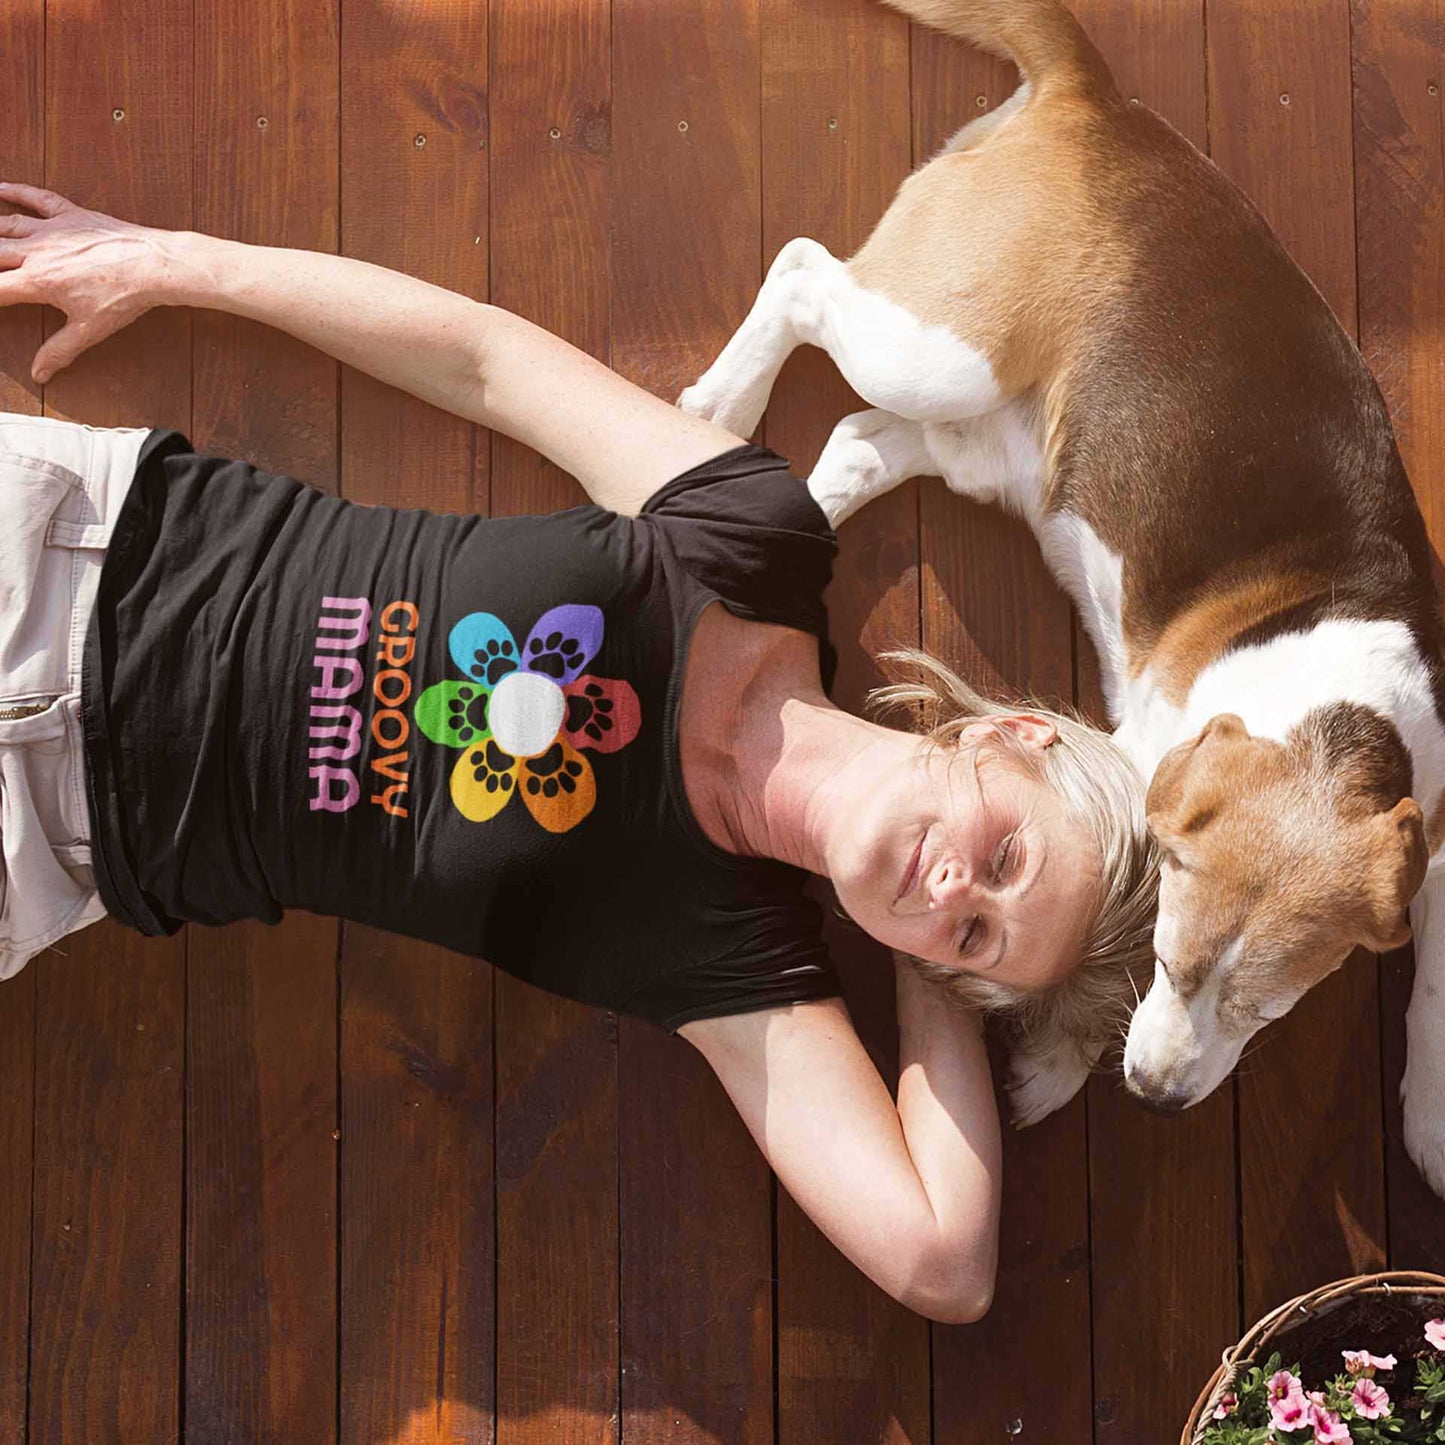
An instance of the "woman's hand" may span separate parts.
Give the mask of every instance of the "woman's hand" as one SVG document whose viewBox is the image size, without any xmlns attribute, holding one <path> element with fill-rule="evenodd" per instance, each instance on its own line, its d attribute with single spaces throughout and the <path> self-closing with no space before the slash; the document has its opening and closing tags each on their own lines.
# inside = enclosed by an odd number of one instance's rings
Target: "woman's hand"
<svg viewBox="0 0 1445 1445">
<path fill-rule="evenodd" d="M 41 384 L 93 346 L 131 323 L 161 301 L 169 267 L 164 240 L 169 233 L 126 222 L 99 212 L 83 209 L 54 192 L 26 185 L 0 182 L 0 199 L 31 211 L 0 217 L 0 305 L 45 304 L 64 312 L 68 322 L 42 344 L 32 364 L 32 377 Z"/>
</svg>

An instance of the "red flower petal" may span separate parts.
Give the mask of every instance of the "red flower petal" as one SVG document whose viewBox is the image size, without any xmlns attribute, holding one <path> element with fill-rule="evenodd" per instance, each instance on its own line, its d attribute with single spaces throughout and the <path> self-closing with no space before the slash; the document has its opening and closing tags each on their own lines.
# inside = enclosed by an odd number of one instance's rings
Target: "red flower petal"
<svg viewBox="0 0 1445 1445">
<path fill-rule="evenodd" d="M 614 753 L 634 740 L 640 728 L 640 703 L 631 685 L 627 681 L 596 677 L 589 674 L 579 677 L 561 688 L 568 703 L 561 735 L 576 748 Z"/>
</svg>

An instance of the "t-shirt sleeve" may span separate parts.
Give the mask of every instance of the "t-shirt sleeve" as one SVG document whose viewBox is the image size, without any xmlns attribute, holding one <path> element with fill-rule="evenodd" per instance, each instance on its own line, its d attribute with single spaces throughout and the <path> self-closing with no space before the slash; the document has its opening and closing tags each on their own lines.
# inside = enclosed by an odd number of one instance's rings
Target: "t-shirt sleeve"
<svg viewBox="0 0 1445 1445">
<path fill-rule="evenodd" d="M 648 499 L 639 515 L 637 524 L 657 529 L 682 568 L 741 617 L 809 631 L 821 639 L 825 684 L 831 682 L 833 654 L 828 638 L 824 594 L 837 550 L 837 537 L 803 481 L 792 474 L 785 459 L 765 448 L 745 445 L 719 455 L 668 482 Z"/>
<path fill-rule="evenodd" d="M 691 1021 L 840 996 L 842 988 L 821 936 L 821 918 L 812 900 L 800 899 L 793 903 L 753 910 L 748 935 L 740 945 L 724 955 L 659 978 L 627 1003 L 626 1011 L 648 1019 L 673 1033 Z"/>
</svg>

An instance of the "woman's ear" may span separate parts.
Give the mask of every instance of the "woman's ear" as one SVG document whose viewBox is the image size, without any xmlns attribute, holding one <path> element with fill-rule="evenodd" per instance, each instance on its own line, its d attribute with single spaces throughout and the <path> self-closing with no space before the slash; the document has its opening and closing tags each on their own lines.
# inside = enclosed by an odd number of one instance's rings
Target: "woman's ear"
<svg viewBox="0 0 1445 1445">
<path fill-rule="evenodd" d="M 1018 741 L 1026 747 L 1041 750 L 1048 747 L 1058 739 L 1058 730 L 1054 721 L 1034 713 L 1020 713 L 994 716 L 991 721 L 994 725 L 1013 734 Z"/>
</svg>

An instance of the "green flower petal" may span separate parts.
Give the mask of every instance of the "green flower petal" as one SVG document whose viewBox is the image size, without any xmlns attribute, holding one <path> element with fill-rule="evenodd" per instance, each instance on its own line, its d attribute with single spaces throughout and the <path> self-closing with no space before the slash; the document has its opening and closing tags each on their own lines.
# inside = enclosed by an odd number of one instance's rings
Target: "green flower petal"
<svg viewBox="0 0 1445 1445">
<path fill-rule="evenodd" d="M 461 748 L 484 741 L 491 736 L 487 721 L 488 689 L 474 682 L 446 680 L 424 690 L 414 705 L 414 717 L 421 732 L 433 742 L 453 748 Z"/>
</svg>

